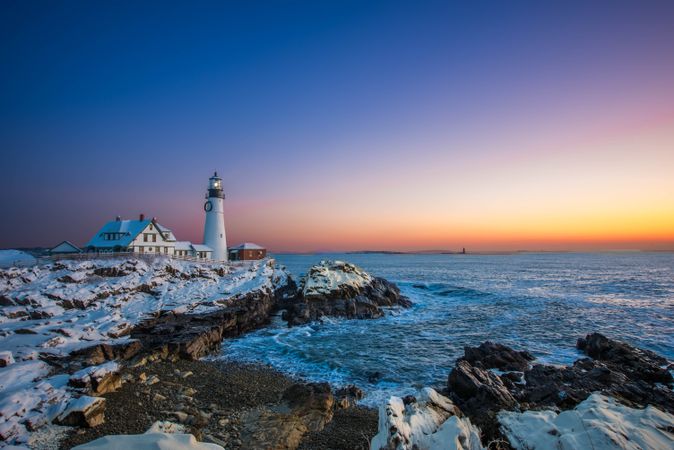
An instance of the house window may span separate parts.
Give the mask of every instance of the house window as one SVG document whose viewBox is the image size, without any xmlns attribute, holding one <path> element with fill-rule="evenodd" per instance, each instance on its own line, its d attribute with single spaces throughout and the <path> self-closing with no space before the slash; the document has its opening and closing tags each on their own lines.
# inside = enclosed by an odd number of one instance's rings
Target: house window
<svg viewBox="0 0 674 450">
<path fill-rule="evenodd" d="M 149 234 L 145 233 L 143 235 L 143 240 L 144 242 L 148 242 L 148 235 Z"/>
<path fill-rule="evenodd" d="M 153 230 L 153 226 L 151 223 L 149 226 L 150 231 L 151 230 Z"/>
<path fill-rule="evenodd" d="M 156 234 L 152 234 L 152 242 L 156 242 L 156 236 L 157 238 Z"/>
</svg>

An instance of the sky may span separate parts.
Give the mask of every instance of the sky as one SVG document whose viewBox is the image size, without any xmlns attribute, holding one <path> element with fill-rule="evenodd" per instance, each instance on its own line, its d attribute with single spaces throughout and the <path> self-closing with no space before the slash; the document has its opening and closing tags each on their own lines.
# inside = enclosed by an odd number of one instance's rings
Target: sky
<svg viewBox="0 0 674 450">
<path fill-rule="evenodd" d="M 277 252 L 462 249 L 470 251 L 551 250 L 674 249 L 674 1 L 397 2 L 303 1 L 243 2 L 5 1 L 0 4 L 0 248 L 52 246 L 65 239 L 83 245 L 108 219 L 137 217 L 140 212 L 171 228 L 180 240 L 202 241 L 206 185 L 215 169 L 223 177 L 228 243 L 255 242 Z"/>
</svg>

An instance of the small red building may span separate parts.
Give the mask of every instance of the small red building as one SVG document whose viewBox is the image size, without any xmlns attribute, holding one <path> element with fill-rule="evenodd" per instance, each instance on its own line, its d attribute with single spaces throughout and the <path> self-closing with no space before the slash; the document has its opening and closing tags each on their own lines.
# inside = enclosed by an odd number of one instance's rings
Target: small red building
<svg viewBox="0 0 674 450">
<path fill-rule="evenodd" d="M 262 259 L 266 257 L 267 251 L 265 248 L 253 243 L 244 243 L 240 245 L 235 247 L 230 247 L 228 251 L 229 253 L 229 259 L 234 261 L 239 260 L 257 260 Z"/>
</svg>

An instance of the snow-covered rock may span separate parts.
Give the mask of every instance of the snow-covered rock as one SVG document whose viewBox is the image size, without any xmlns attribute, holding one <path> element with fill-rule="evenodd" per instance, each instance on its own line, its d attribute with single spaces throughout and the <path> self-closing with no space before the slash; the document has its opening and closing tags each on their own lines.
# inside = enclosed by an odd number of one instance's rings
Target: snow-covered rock
<svg viewBox="0 0 674 450">
<path fill-rule="evenodd" d="M 17 250 L 10 249 L 6 250 L 0 250 L 0 268 L 15 267 L 24 266 L 28 266 L 32 265 L 36 263 L 36 258 L 29 254 L 25 252 Z"/>
<path fill-rule="evenodd" d="M 393 396 L 379 410 L 379 418 L 378 433 L 372 440 L 370 446 L 371 450 L 414 450 L 478 450 L 483 449 L 480 439 L 480 431 L 466 418 L 462 418 L 459 410 L 451 401 L 430 388 L 423 388 L 415 399 L 407 397 L 403 399 Z"/>
<path fill-rule="evenodd" d="M 411 306 L 410 300 L 401 295 L 399 289 L 393 284 L 382 278 L 372 276 L 360 268 L 350 263 L 339 261 L 322 261 L 311 268 L 301 281 L 299 294 L 284 305 L 286 312 L 283 317 L 292 325 L 302 324 L 314 320 L 319 320 L 324 316 L 332 316 L 363 319 L 376 318 L 384 315 L 382 307 L 402 306 L 407 307 Z"/>
<path fill-rule="evenodd" d="M 329 261 L 325 260 L 310 268 L 301 286 L 303 296 L 308 297 L 320 295 L 329 295 L 338 291 L 342 292 L 350 289 L 356 292 L 362 289 L 373 281 L 372 276 L 357 266 L 347 262 L 339 261 Z"/>
<path fill-rule="evenodd" d="M 558 413 L 549 410 L 520 412 L 502 411 L 498 416 L 502 431 L 514 449 L 538 450 L 549 449 L 576 450 L 593 449 L 597 450 L 612 449 L 637 450 L 642 449 L 674 449 L 674 415 L 662 411 L 652 406 L 641 409 L 631 408 L 617 403 L 614 399 L 596 392 L 572 409 Z"/>
<path fill-rule="evenodd" d="M 121 376 L 119 375 L 120 367 L 118 363 L 114 361 L 109 362 L 96 366 L 87 367 L 78 371 L 72 375 L 69 380 L 69 384 L 75 387 L 89 391 L 94 394 L 101 395 L 109 392 L 113 392 L 121 387 Z"/>
<path fill-rule="evenodd" d="M 56 421 L 58 424 L 65 425 L 89 427 L 94 427 L 104 422 L 105 398 L 98 397 L 82 396 L 71 400 L 64 411 L 57 417 Z"/>
<path fill-rule="evenodd" d="M 0 367 L 5 367 L 15 362 L 11 351 L 0 351 Z"/>
</svg>

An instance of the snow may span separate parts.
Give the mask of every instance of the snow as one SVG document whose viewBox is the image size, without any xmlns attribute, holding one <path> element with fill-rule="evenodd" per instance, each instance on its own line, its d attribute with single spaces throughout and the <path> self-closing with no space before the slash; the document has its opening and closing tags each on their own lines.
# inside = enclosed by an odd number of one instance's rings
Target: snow
<svg viewBox="0 0 674 450">
<path fill-rule="evenodd" d="M 0 438 L 9 439 L 8 443 L 25 442 L 28 436 L 27 427 L 48 422 L 61 413 L 71 398 L 80 394 L 67 386 L 69 375 L 51 375 L 53 368 L 38 358 L 65 357 L 75 350 L 103 343 L 117 344 L 131 341 L 128 335 L 131 328 L 147 317 L 169 311 L 177 313 L 208 313 L 230 305 L 234 298 L 256 290 L 270 291 L 283 284 L 289 275 L 286 271 L 276 268 L 273 260 L 261 260 L 243 264 L 187 262 L 166 258 L 148 260 L 122 259 L 64 260 L 27 267 L 12 267 L 0 270 L 0 359 L 10 363 L 0 369 Z M 79 371 L 73 377 L 101 377 L 117 368 L 115 362 Z"/>
<path fill-rule="evenodd" d="M 10 249 L 8 250 L 0 250 L 0 268 L 4 268 L 14 266 L 27 266 L 32 265 L 36 263 L 36 258 L 25 252 L 17 250 Z"/>
<path fill-rule="evenodd" d="M 641 410 L 618 404 L 614 399 L 598 393 L 594 393 L 574 409 L 558 413 L 551 411 L 527 411 L 523 413 L 502 411 L 498 416 L 502 431 L 509 440 L 513 448 L 531 450 L 555 448 L 565 450 L 578 450 L 592 448 L 596 450 L 613 449 L 635 450 L 640 449 L 674 449 L 674 435 L 666 430 L 674 426 L 674 415 L 661 411 L 651 405 Z"/>
<path fill-rule="evenodd" d="M 216 444 L 198 442 L 192 434 L 149 433 L 135 435 L 116 435 L 106 436 L 85 444 L 73 447 L 73 450 L 94 450 L 98 449 L 113 450 L 164 450 L 168 449 L 175 450 L 223 450 L 223 447 Z"/>
<path fill-rule="evenodd" d="M 312 267 L 303 282 L 303 296 L 327 294 L 343 288 L 347 286 L 358 290 L 372 282 L 372 277 L 367 273 L 355 265 L 341 261 L 321 261 L 319 264 Z"/>
<path fill-rule="evenodd" d="M 370 449 L 375 450 L 394 448 L 398 450 L 478 450 L 483 449 L 479 438 L 480 434 L 479 430 L 471 424 L 469 419 L 458 417 L 459 410 L 449 399 L 439 394 L 431 388 L 423 388 L 416 397 L 416 401 L 405 405 L 401 398 L 393 396 L 389 398 L 388 402 L 379 408 L 379 433 L 371 440 Z"/>
<path fill-rule="evenodd" d="M 133 449 L 144 450 L 164 449 L 179 450 L 223 450 L 222 447 L 216 444 L 197 442 L 194 436 L 186 433 L 186 426 L 167 421 L 156 421 L 144 434 L 130 435 L 109 435 L 79 446 L 74 447 L 73 450 L 93 450 L 97 449 L 116 450 L 116 449 L 123 450 Z"/>
</svg>

